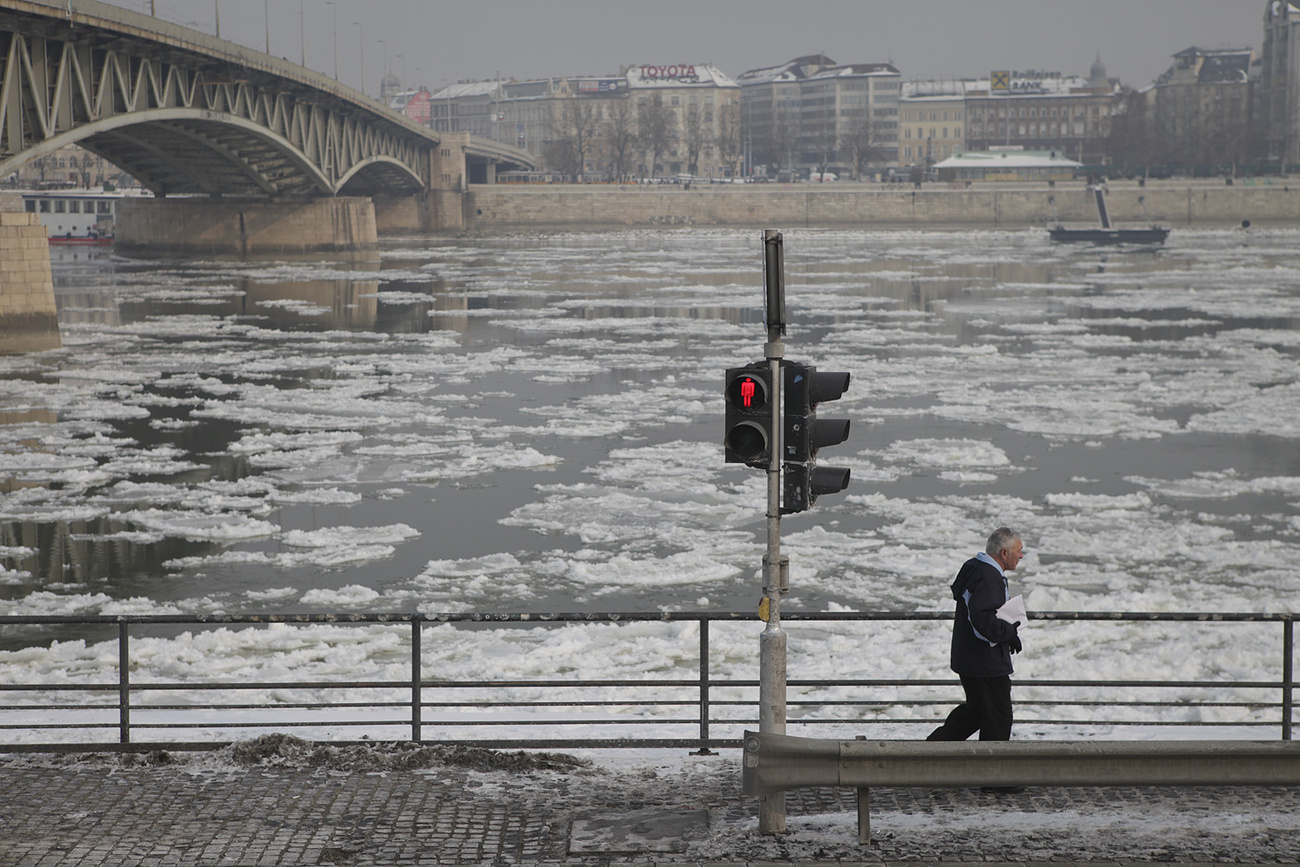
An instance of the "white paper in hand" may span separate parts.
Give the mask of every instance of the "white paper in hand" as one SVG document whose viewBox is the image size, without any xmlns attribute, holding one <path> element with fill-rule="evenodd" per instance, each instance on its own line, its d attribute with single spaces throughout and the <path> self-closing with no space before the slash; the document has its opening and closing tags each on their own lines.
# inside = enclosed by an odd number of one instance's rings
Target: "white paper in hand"
<svg viewBox="0 0 1300 867">
<path fill-rule="evenodd" d="M 1003 621 L 1023 625 L 1029 620 L 1022 595 L 1017 595 L 1008 601 L 996 611 L 996 616 Z"/>
</svg>

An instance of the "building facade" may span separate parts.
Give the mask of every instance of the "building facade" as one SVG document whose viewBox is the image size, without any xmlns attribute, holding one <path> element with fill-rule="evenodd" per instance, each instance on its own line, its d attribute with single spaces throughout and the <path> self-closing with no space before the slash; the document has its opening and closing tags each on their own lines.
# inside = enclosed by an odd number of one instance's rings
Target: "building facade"
<svg viewBox="0 0 1300 867">
<path fill-rule="evenodd" d="M 899 70 L 889 63 L 839 65 L 820 70 L 807 76 L 800 84 L 800 170 L 823 172 L 828 171 L 844 177 L 857 177 L 874 167 L 892 165 L 896 159 L 899 122 L 898 118 L 901 77 Z"/>
<path fill-rule="evenodd" d="M 1155 157 L 1160 162 L 1185 166 L 1198 173 L 1223 171 L 1227 166 L 1252 160 L 1259 148 L 1251 107 L 1252 85 L 1250 72 L 1254 58 L 1253 49 L 1205 49 L 1191 47 L 1173 55 L 1175 61 L 1147 93 L 1151 128 L 1149 132 L 1155 139 Z"/>
<path fill-rule="evenodd" d="M 778 66 L 749 70 L 737 77 L 736 81 L 740 89 L 740 123 L 746 173 L 765 176 L 779 174 L 781 170 L 789 171 L 796 165 L 799 150 L 802 106 L 802 83 L 811 75 L 836 65 L 828 56 L 818 54 L 799 57 Z"/>
<path fill-rule="evenodd" d="M 1264 146 L 1264 158 L 1281 165 L 1300 165 L 1300 4 L 1286 0 L 1268 0 L 1265 7 L 1263 42 L 1260 57 L 1260 72 L 1257 95 L 1259 120 Z"/>
<path fill-rule="evenodd" d="M 738 83 L 710 64 L 668 64 L 627 66 L 622 72 L 635 113 L 641 174 L 650 176 L 687 174 L 708 177 L 729 177 L 736 171 L 742 153 L 740 119 L 741 90 Z"/>
<path fill-rule="evenodd" d="M 965 121 L 966 113 L 964 82 L 951 80 L 903 82 L 898 113 L 899 128 L 896 160 L 899 166 L 929 167 L 966 149 Z"/>
<path fill-rule="evenodd" d="M 1089 165 L 1103 164 L 1107 159 L 1111 118 L 1118 86 L 1107 78 L 1104 66 L 1097 60 L 1088 78 L 1064 76 L 1058 72 L 1010 72 L 1005 89 L 995 90 L 992 79 L 966 81 L 966 136 L 968 150 L 1015 149 L 1033 151 L 1058 151 L 1067 157 Z"/>
</svg>

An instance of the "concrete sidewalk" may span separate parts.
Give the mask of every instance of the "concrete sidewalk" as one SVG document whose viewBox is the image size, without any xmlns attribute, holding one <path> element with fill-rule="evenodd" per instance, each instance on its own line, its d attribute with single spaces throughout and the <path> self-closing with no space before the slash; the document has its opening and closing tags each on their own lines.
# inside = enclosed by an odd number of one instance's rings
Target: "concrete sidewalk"
<svg viewBox="0 0 1300 867">
<path fill-rule="evenodd" d="M 799 791 L 788 797 L 789 834 L 774 838 L 756 834 L 756 801 L 740 796 L 738 756 L 626 756 L 584 767 L 560 758 L 535 760 L 521 754 L 411 752 L 409 747 L 373 764 L 339 750 L 292 750 L 237 759 L 232 753 L 67 756 L 0 754 L 0 862 L 3 867 L 181 865 L 393 865 L 674 863 L 743 864 L 779 862 L 832 863 L 1081 862 L 1300 863 L 1300 790 L 1295 788 L 1089 789 L 1032 788 L 1019 795 L 993 795 L 974 790 L 880 789 L 872 791 L 873 844 L 857 844 L 853 793 L 828 789 Z"/>
</svg>

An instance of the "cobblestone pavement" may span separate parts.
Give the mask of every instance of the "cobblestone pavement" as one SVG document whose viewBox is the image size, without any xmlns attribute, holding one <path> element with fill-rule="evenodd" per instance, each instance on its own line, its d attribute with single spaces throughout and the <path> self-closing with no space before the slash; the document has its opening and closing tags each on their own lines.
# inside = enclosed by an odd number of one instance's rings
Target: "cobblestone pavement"
<svg viewBox="0 0 1300 867">
<path fill-rule="evenodd" d="M 623 862 L 729 865 L 763 862 L 843 863 L 1076 862 L 1298 863 L 1300 857 L 1300 790 L 1295 788 L 1083 789 L 1032 788 L 1019 795 L 996 795 L 973 790 L 879 789 L 872 791 L 872 845 L 857 844 L 854 795 L 835 789 L 802 790 L 787 797 L 788 834 L 762 837 L 756 831 L 757 802 L 740 796 L 738 759 L 729 755 L 552 769 L 525 766 L 478 769 L 457 763 L 372 768 L 302 759 L 242 765 L 213 754 L 137 757 L 101 754 L 75 757 L 0 755 L 0 864 L 4 867 L 182 865 L 328 865 L 599 864 Z"/>
</svg>

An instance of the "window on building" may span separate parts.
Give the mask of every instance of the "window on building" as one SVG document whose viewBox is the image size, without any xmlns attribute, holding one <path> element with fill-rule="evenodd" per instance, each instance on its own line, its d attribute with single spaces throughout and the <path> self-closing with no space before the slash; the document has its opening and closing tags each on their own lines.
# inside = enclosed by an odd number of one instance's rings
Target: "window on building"
<svg viewBox="0 0 1300 867">
<path fill-rule="evenodd" d="M 55 213 L 66 213 L 66 200 L 59 199 L 55 201 Z"/>
</svg>

